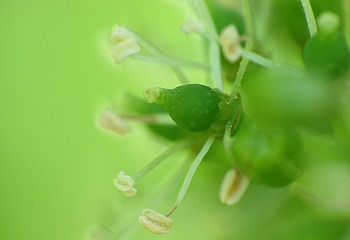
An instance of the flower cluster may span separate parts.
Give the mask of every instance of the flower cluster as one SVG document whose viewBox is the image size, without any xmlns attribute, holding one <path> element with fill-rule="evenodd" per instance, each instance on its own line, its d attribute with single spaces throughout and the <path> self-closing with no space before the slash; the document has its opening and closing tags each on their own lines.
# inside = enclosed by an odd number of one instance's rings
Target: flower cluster
<svg viewBox="0 0 350 240">
<path fill-rule="evenodd" d="M 222 203 L 229 205 L 237 204 L 243 197 L 251 182 L 276 187 L 286 186 L 293 182 L 302 175 L 305 169 L 305 154 L 301 138 L 296 127 L 285 124 L 268 124 L 245 114 L 239 90 L 243 76 L 249 61 L 280 74 L 295 76 L 301 72 L 293 68 L 276 63 L 252 51 L 253 47 L 251 32 L 251 26 L 247 25 L 246 31 L 242 34 L 235 22 L 228 22 L 225 26 L 217 27 L 215 21 L 211 17 L 210 10 L 203 1 L 193 1 L 198 11 L 198 18 L 190 18 L 180 27 L 185 34 L 195 33 L 206 39 L 209 58 L 208 63 L 201 63 L 171 58 L 151 42 L 138 34 L 124 27 L 117 25 L 112 32 L 112 56 L 116 64 L 120 64 L 127 56 L 135 59 L 167 63 L 177 76 L 181 85 L 173 89 L 158 87 L 145 89 L 144 95 L 145 99 L 129 96 L 128 113 L 120 113 L 114 109 L 108 108 L 99 115 L 98 122 L 101 127 L 120 135 L 124 135 L 131 132 L 130 121 L 142 122 L 152 130 L 158 137 L 162 137 L 174 142 L 144 166 L 141 170 L 130 176 L 121 171 L 113 181 L 115 187 L 127 197 L 132 197 L 136 196 L 137 191 L 134 185 L 175 152 L 191 148 L 193 142 L 203 142 L 185 177 L 174 204 L 166 214 L 162 214 L 146 207 L 139 217 L 139 222 L 149 231 L 156 234 L 169 233 L 174 222 L 170 217 L 179 206 L 185 195 L 197 168 L 215 141 L 222 141 L 228 154 L 233 161 L 232 166 L 224 177 L 220 188 L 219 197 Z M 210 74 L 211 82 L 206 85 L 191 83 L 182 70 L 183 66 L 203 69 Z M 231 93 L 225 93 L 223 74 L 225 70 L 224 64 L 220 63 L 221 55 L 231 68 L 241 60 L 232 89 Z M 320 34 L 332 35 L 335 30 L 339 25 L 339 19 L 333 14 L 327 13 L 319 18 Z M 307 72 L 320 68 L 314 65 L 315 50 L 312 41 L 317 41 L 317 34 L 305 45 L 304 60 Z M 334 76 L 343 73 L 349 66 L 338 66 L 336 61 L 336 67 L 329 70 L 329 75 Z M 249 4 L 243 0 L 245 9 L 245 22 L 250 23 Z"/>
</svg>

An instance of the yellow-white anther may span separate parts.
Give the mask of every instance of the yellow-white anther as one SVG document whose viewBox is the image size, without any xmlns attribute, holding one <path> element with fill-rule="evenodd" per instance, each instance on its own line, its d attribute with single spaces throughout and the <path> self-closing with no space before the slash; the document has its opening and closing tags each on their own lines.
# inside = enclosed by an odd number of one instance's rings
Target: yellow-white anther
<svg viewBox="0 0 350 240">
<path fill-rule="evenodd" d="M 139 222 L 142 224 L 144 228 L 153 233 L 158 234 L 164 234 L 169 232 L 170 231 L 173 224 L 173 220 L 166 216 L 155 211 L 151 209 L 144 209 L 139 217 Z"/>
<path fill-rule="evenodd" d="M 119 116 L 116 112 L 111 109 L 105 109 L 99 116 L 97 120 L 98 124 L 103 128 L 107 130 L 111 131 L 119 135 L 124 135 L 130 132 L 131 132 L 131 128 L 126 121 Z"/>
<path fill-rule="evenodd" d="M 233 205 L 239 201 L 242 197 L 247 189 L 249 185 L 249 180 L 246 176 L 241 173 L 240 173 L 235 169 L 230 169 L 226 174 L 222 182 L 221 186 L 220 193 L 219 192 L 221 202 L 226 204 L 229 205 Z"/>
<path fill-rule="evenodd" d="M 188 18 L 181 27 L 181 29 L 184 33 L 188 34 L 193 33 L 200 33 L 200 34 L 204 32 L 204 28 L 203 24 L 199 21 L 193 18 Z"/>
<path fill-rule="evenodd" d="M 221 46 L 224 55 L 227 60 L 232 63 L 238 60 L 241 56 L 241 47 L 240 43 L 241 39 L 236 27 L 232 24 L 231 24 L 222 29 L 222 30 L 219 37 L 219 42 Z"/>
<path fill-rule="evenodd" d="M 111 36 L 111 37 L 113 44 L 113 48 L 111 54 L 116 64 L 120 64 L 122 60 L 131 55 L 138 53 L 141 49 L 141 48 L 137 41 L 136 36 L 136 35 L 125 27 L 117 26 L 113 29 Z"/>
<path fill-rule="evenodd" d="M 112 42 L 117 43 L 118 43 L 130 38 L 135 38 L 135 34 L 127 28 L 123 27 L 119 25 L 118 25 L 114 27 L 112 31 L 111 38 Z"/>
<path fill-rule="evenodd" d="M 131 55 L 138 53 L 141 49 L 135 38 L 128 38 L 117 44 L 116 44 L 112 50 L 111 55 L 114 60 L 116 64 L 120 64 L 125 58 Z"/>
<path fill-rule="evenodd" d="M 132 197 L 136 195 L 137 191 L 134 187 L 133 189 L 134 181 L 131 177 L 127 175 L 122 171 L 118 174 L 118 176 L 113 181 L 115 187 L 122 192 L 123 192 L 124 195 L 128 197 Z"/>
</svg>

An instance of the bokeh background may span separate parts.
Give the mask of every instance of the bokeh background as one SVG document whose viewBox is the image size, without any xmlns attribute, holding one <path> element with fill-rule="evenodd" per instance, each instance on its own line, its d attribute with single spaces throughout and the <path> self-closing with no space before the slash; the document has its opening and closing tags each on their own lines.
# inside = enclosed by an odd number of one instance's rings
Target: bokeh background
<svg viewBox="0 0 350 240">
<path fill-rule="evenodd" d="M 169 235 L 160 237 L 149 234 L 137 223 L 137 216 L 144 207 L 156 207 L 161 211 L 168 211 L 176 196 L 176 188 L 161 202 L 151 201 L 159 197 L 162 186 L 186 157 L 180 154 L 174 156 L 171 161 L 157 170 L 140 184 L 140 198 L 126 199 L 113 188 L 112 180 L 120 170 L 133 173 L 166 146 L 165 142 L 156 139 L 144 128 L 135 124 L 133 134 L 121 138 L 102 131 L 96 126 L 96 115 L 106 106 L 119 103 L 122 95 L 129 92 L 142 96 L 143 87 L 156 85 L 177 86 L 176 78 L 166 66 L 128 60 L 120 66 L 115 66 L 108 53 L 109 35 L 112 27 L 117 23 L 127 26 L 150 39 L 173 56 L 198 60 L 202 55 L 198 38 L 185 36 L 178 28 L 192 12 L 184 1 L 156 0 L 72 1 L 0 0 L 0 215 L 0 239 L 9 240 L 64 240 L 88 239 L 91 232 L 109 236 L 109 229 L 116 234 L 115 239 L 312 239 L 318 232 L 322 233 L 318 239 L 350 239 L 349 212 L 337 211 L 312 206 L 291 195 L 288 189 L 273 189 L 253 185 L 238 208 L 223 206 L 217 199 L 221 178 L 229 167 L 228 163 L 203 162 L 181 207 L 174 215 L 175 226 Z M 345 185 L 349 182 L 348 169 L 341 166 L 333 171 L 344 170 L 339 179 Z M 349 197 L 348 193 L 339 196 Z M 192 72 L 195 76 L 201 73 Z"/>
</svg>

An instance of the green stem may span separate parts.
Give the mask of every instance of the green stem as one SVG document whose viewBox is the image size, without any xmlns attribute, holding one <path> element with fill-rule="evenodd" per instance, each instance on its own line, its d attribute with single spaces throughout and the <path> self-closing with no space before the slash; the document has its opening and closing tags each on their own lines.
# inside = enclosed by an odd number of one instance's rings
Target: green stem
<svg viewBox="0 0 350 240">
<path fill-rule="evenodd" d="M 135 182 L 143 178 L 164 160 L 170 156 L 175 152 L 179 150 L 183 149 L 188 146 L 188 144 L 183 142 L 171 146 L 162 151 L 159 155 L 154 158 L 149 162 L 139 171 L 132 176 L 134 177 L 132 177 Z"/>
<path fill-rule="evenodd" d="M 165 53 L 152 43 L 137 33 L 134 32 L 135 35 L 139 41 L 140 44 L 146 48 L 149 52 L 155 56 L 167 59 L 168 57 Z M 179 67 L 179 66 L 173 64 L 169 64 L 173 71 L 177 76 L 181 84 L 188 84 L 189 82 L 185 75 Z"/>
<path fill-rule="evenodd" d="M 266 68 L 272 69 L 276 71 L 285 72 L 290 74 L 294 74 L 298 73 L 298 70 L 292 67 L 286 65 L 280 64 L 282 63 L 277 63 L 260 55 L 253 52 L 251 52 L 245 49 L 242 49 L 241 52 L 243 57 L 248 59 L 248 60 Z"/>
<path fill-rule="evenodd" d="M 215 87 L 219 89 L 219 90 L 223 90 L 223 82 L 221 69 L 220 48 L 217 42 L 217 33 L 216 28 L 214 22 L 206 5 L 203 0 L 190 0 L 195 9 L 201 20 L 202 18 L 207 33 L 209 44 L 209 63 L 211 67 L 212 72 L 212 76 L 214 83 Z"/>
<path fill-rule="evenodd" d="M 251 12 L 248 0 L 242 0 L 244 14 L 244 18 L 247 25 L 247 32 L 248 36 L 246 42 L 245 50 L 249 52 L 251 52 L 253 48 L 253 41 L 251 37 L 253 36 L 253 23 L 251 15 Z M 240 64 L 234 84 L 231 93 L 231 99 L 235 99 L 237 95 L 239 87 L 241 86 L 241 82 L 243 78 L 244 74 L 249 63 L 249 59 L 247 57 L 243 56 Z"/>
<path fill-rule="evenodd" d="M 317 32 L 317 27 L 315 19 L 311 5 L 309 1 L 310 0 L 300 0 L 302 4 L 304 11 L 308 27 L 309 31 L 311 37 L 315 35 Z"/>
<path fill-rule="evenodd" d="M 213 143 L 215 139 L 211 136 L 206 142 L 196 157 L 191 166 L 185 178 L 180 190 L 176 201 L 174 205 L 171 209 L 166 216 L 168 217 L 175 211 L 182 201 L 186 193 L 194 175 L 199 165 L 206 154 L 209 150 Z"/>
<path fill-rule="evenodd" d="M 167 64 L 178 67 L 186 67 L 197 68 L 207 70 L 211 69 L 209 68 L 211 67 L 203 63 L 185 60 L 181 60 L 168 57 L 167 58 L 163 57 L 156 57 L 140 55 L 136 54 L 138 55 L 133 55 L 132 58 L 138 60 L 150 62 L 158 62 Z"/>
</svg>

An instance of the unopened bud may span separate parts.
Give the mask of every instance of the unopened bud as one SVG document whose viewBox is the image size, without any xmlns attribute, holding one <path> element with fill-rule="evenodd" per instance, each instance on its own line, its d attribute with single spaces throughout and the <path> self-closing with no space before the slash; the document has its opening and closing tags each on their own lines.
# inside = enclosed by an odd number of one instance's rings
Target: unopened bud
<svg viewBox="0 0 350 240">
<path fill-rule="evenodd" d="M 320 32 L 327 33 L 331 33 L 337 31 L 340 25 L 340 19 L 338 15 L 332 12 L 326 11 L 319 15 L 317 19 L 317 24 Z"/>
<path fill-rule="evenodd" d="M 144 209 L 139 217 L 139 222 L 149 231 L 156 234 L 164 234 L 169 232 L 170 231 L 173 224 L 173 220 L 166 216 L 155 211 L 151 209 Z"/>
</svg>

